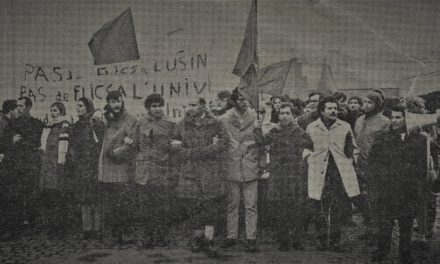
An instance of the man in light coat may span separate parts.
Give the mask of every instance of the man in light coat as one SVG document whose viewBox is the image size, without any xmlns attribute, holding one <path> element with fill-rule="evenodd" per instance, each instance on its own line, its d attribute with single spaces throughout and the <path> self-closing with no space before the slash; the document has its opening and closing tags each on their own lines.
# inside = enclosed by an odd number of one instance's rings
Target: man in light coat
<svg viewBox="0 0 440 264">
<path fill-rule="evenodd" d="M 119 242 L 123 242 L 123 234 L 127 234 L 130 227 L 131 219 L 129 212 L 134 209 L 133 185 L 132 183 L 135 176 L 135 165 L 136 155 L 133 142 L 134 137 L 135 138 L 137 119 L 125 110 L 122 98 L 118 91 L 110 91 L 106 98 L 107 104 L 104 119 L 106 126 L 104 134 L 103 143 L 99 159 L 98 175 L 98 179 L 101 184 L 101 188 L 103 191 L 105 214 L 105 221 L 110 227 L 114 236 Z"/>
<path fill-rule="evenodd" d="M 256 129 L 262 129 L 257 119 L 257 115 L 255 111 L 248 108 L 245 97 L 236 88 L 231 95 L 232 108 L 219 118 L 226 130 L 230 140 L 227 152 L 226 164 L 227 174 L 227 194 L 228 198 L 227 213 L 227 238 L 222 245 L 223 249 L 234 245 L 238 236 L 239 210 L 240 197 L 243 193 L 245 212 L 245 216 L 247 240 L 247 250 L 252 253 L 257 251 L 256 243 L 257 225 L 257 201 L 258 179 L 260 174 L 259 161 L 264 150 L 261 134 L 261 130 L 257 133 Z"/>
<path fill-rule="evenodd" d="M 357 148 L 350 125 L 342 120 L 337 119 L 337 100 L 332 97 L 325 97 L 318 105 L 318 111 L 320 114 L 320 118 L 308 125 L 306 132 L 312 140 L 313 144 L 313 149 L 304 149 L 304 156 L 308 164 L 308 196 L 315 201 L 316 219 L 316 224 L 319 242 L 318 249 L 323 250 L 329 249 L 337 252 L 341 251 L 339 243 L 341 236 L 341 224 L 345 218 L 344 213 L 344 209 L 350 202 L 350 198 L 358 196 L 360 193 L 358 181 L 353 164 L 353 159 L 357 154 Z M 330 245 L 327 244 L 328 236 L 327 229 L 330 229 Z"/>
</svg>

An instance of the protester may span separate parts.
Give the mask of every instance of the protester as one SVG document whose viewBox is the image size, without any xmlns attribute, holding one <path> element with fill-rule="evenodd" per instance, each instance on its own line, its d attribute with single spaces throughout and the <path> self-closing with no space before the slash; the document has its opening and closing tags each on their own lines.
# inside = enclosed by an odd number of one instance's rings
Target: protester
<svg viewBox="0 0 440 264">
<path fill-rule="evenodd" d="M 172 148 L 176 151 L 181 163 L 181 172 L 178 185 L 178 196 L 182 198 L 186 214 L 194 231 L 194 236 L 192 247 L 192 252 L 206 251 L 210 257 L 216 256 L 217 249 L 214 243 L 214 237 L 215 231 L 218 227 L 217 223 L 223 204 L 225 193 L 225 180 L 221 168 L 224 164 L 224 156 L 229 140 L 223 124 L 207 111 L 201 107 L 199 103 L 194 100 L 189 103 L 189 108 L 185 116 L 178 124 L 178 129 L 176 134 L 172 143 Z"/>
<path fill-rule="evenodd" d="M 221 90 L 217 95 L 217 109 L 212 113 L 216 116 L 219 116 L 224 114 L 227 111 L 232 108 L 231 102 L 230 101 L 230 97 L 231 93 L 227 90 Z"/>
<path fill-rule="evenodd" d="M 355 125 L 358 118 L 363 115 L 363 111 L 361 109 L 363 102 L 361 98 L 356 96 L 351 96 L 348 101 L 347 116 L 346 120 L 350 125 L 353 131 L 355 130 Z"/>
<path fill-rule="evenodd" d="M 317 106 L 319 102 L 323 97 L 324 96 L 322 93 L 318 92 L 313 92 L 309 94 L 308 100 L 304 114 L 300 116 L 297 118 L 297 122 L 298 126 L 304 130 L 306 130 L 307 126 L 314 121 L 319 118 L 319 114 L 317 111 Z"/>
<path fill-rule="evenodd" d="M 373 211 L 377 203 L 376 198 L 377 192 L 373 189 L 374 184 L 374 180 L 367 177 L 366 176 L 365 172 L 371 169 L 367 166 L 371 148 L 375 142 L 377 135 L 388 130 L 390 123 L 389 119 L 382 115 L 383 105 L 384 101 L 383 94 L 375 90 L 370 92 L 364 97 L 362 108 L 365 114 L 357 119 L 355 127 L 355 137 L 360 150 L 360 154 L 358 162 L 357 171 L 361 186 L 361 190 L 366 200 Z M 375 220 L 370 212 L 362 212 L 366 220 L 367 225 L 374 224 Z M 367 230 L 367 238 L 373 235 L 372 239 L 374 239 L 374 234 L 370 234 L 374 230 Z M 373 220 L 373 223 L 368 222 Z"/>
<path fill-rule="evenodd" d="M 54 102 L 50 108 L 50 115 L 51 121 L 47 124 L 43 130 L 41 138 L 42 163 L 41 168 L 39 182 L 40 192 L 40 208 L 44 227 L 49 228 L 50 233 L 58 233 L 63 232 L 66 226 L 67 214 L 67 197 L 65 191 L 65 185 L 66 181 L 65 174 L 65 164 L 68 147 L 69 133 L 69 124 L 65 117 L 67 112 L 63 103 L 59 102 Z"/>
<path fill-rule="evenodd" d="M 241 194 L 243 195 L 245 210 L 246 236 L 247 238 L 247 251 L 255 253 L 258 249 L 256 244 L 257 228 L 257 201 L 258 179 L 261 173 L 259 167 L 260 158 L 264 155 L 264 147 L 261 140 L 255 133 L 255 129 L 262 125 L 257 121 L 257 113 L 249 108 L 245 98 L 236 87 L 231 96 L 231 101 L 234 107 L 219 118 L 225 127 L 230 139 L 227 154 L 227 160 L 226 164 L 227 172 L 227 192 L 228 196 L 227 217 L 227 239 L 223 242 L 222 247 L 227 248 L 235 245 L 238 237 L 239 210 L 240 198 Z"/>
<path fill-rule="evenodd" d="M 33 104 L 30 98 L 26 97 L 20 97 L 17 101 L 17 106 L 18 118 L 12 120 L 6 128 L 3 142 L 11 158 L 11 167 L 15 168 L 12 173 L 16 181 L 17 186 L 16 190 L 20 205 L 17 210 L 20 215 L 19 224 L 23 225 L 35 224 L 37 214 L 36 209 L 36 201 L 38 190 L 39 175 L 41 163 L 39 151 L 41 135 L 44 126 L 41 121 L 31 116 L 30 112 L 32 108 Z"/>
<path fill-rule="evenodd" d="M 134 240 L 132 236 L 133 220 L 132 214 L 135 210 L 135 197 L 134 187 L 132 183 L 135 175 L 135 148 L 133 144 L 136 130 L 136 118 L 126 111 L 122 97 L 118 91 L 110 91 L 106 98 L 107 104 L 104 119 L 106 126 L 104 133 L 102 148 L 99 159 L 98 178 L 102 192 L 105 218 L 105 224 L 111 229 L 112 235 L 118 242 L 130 242 Z"/>
<path fill-rule="evenodd" d="M 377 216 L 379 228 L 377 246 L 378 248 L 373 257 L 373 261 L 381 261 L 386 258 L 391 248 L 392 231 L 394 224 L 394 220 L 397 220 L 399 225 L 399 256 L 401 263 L 415 263 L 411 254 L 411 235 L 413 218 L 413 214 L 416 209 L 418 202 L 418 187 L 425 184 L 427 171 L 426 150 L 426 138 L 417 132 L 408 134 L 406 129 L 405 114 L 405 110 L 403 106 L 397 106 L 392 108 L 391 117 L 391 130 L 384 133 L 378 137 L 373 146 L 368 164 L 369 168 L 367 177 L 371 177 L 377 189 Z"/>
<path fill-rule="evenodd" d="M 312 140 L 313 144 L 313 149 L 305 149 L 304 154 L 308 164 L 308 196 L 315 201 L 316 213 L 316 218 L 315 223 L 318 234 L 319 244 L 317 249 L 324 250 L 328 249 L 338 252 L 343 251 L 340 245 L 341 231 L 341 224 L 344 219 L 344 209 L 350 202 L 350 198 L 360 195 L 358 180 L 353 165 L 353 160 L 357 154 L 357 149 L 351 129 L 348 123 L 337 119 L 337 101 L 332 97 L 325 97 L 319 103 L 317 108 L 320 118 L 313 122 L 308 126 L 306 131 Z M 327 245 L 328 234 L 329 232 L 330 245 Z M 331 222 L 327 222 L 329 218 Z"/>
<path fill-rule="evenodd" d="M 271 117 L 270 122 L 275 124 L 279 122 L 278 114 L 279 114 L 280 107 L 282 102 L 282 98 L 278 96 L 274 96 L 270 99 L 271 105 Z"/>
<path fill-rule="evenodd" d="M 268 134 L 264 137 L 264 144 L 269 145 L 270 163 L 267 169 L 270 173 L 268 180 L 268 194 L 269 214 L 275 217 L 275 227 L 280 251 L 288 251 L 290 246 L 297 250 L 301 250 L 304 248 L 301 242 L 301 236 L 303 232 L 303 220 L 305 200 L 307 196 L 307 176 L 306 167 L 303 161 L 302 156 L 304 148 L 312 149 L 313 147 L 311 140 L 307 134 L 293 122 L 296 116 L 300 113 L 298 109 L 289 103 L 284 103 L 280 106 L 279 115 L 279 122 L 278 126 L 270 130 Z"/>
<path fill-rule="evenodd" d="M 18 117 L 17 105 L 17 101 L 13 99 L 4 100 L 2 107 L 2 113 L 0 117 L 0 191 L 1 195 L 0 202 L 0 241 L 7 241 L 14 238 L 14 234 L 17 231 L 19 218 L 17 216 L 17 210 L 21 206 L 16 203 L 20 200 L 17 196 L 17 192 L 16 188 L 17 184 L 14 172 L 14 158 L 3 141 L 6 130 L 10 125 L 11 121 Z"/>
<path fill-rule="evenodd" d="M 171 151 L 170 142 L 176 130 L 176 124 L 165 119 L 163 109 L 165 102 L 163 98 L 160 94 L 151 94 L 145 100 L 144 104 L 147 114 L 138 120 L 136 140 L 137 149 L 135 182 L 137 183 L 139 188 L 140 220 L 144 229 L 144 233 L 139 237 L 140 246 L 147 248 L 151 248 L 155 246 L 164 246 L 167 242 L 166 237 L 171 218 L 170 213 L 171 202 L 175 202 L 172 198 L 178 179 L 173 171 L 173 157 Z"/>
<path fill-rule="evenodd" d="M 426 239 L 432 237 L 432 232 L 435 220 L 436 212 L 436 196 L 431 193 L 431 186 L 429 181 L 424 181 L 423 184 L 419 185 L 418 194 L 419 192 L 419 202 L 415 213 L 417 221 L 417 229 L 419 236 L 418 242 L 421 248 L 428 249 L 428 243 Z M 411 96 L 405 99 L 405 107 L 406 111 L 410 113 L 421 114 L 425 114 L 427 111 L 425 107 L 425 100 L 419 97 Z M 433 127 L 424 127 L 423 131 L 417 128 L 418 132 L 424 132 L 428 135 L 431 136 L 430 132 L 434 132 L 435 128 Z M 431 149 L 431 153 L 435 153 L 435 149 Z M 436 157 L 435 155 L 432 156 Z"/>
<path fill-rule="evenodd" d="M 103 139 L 104 128 L 101 112 L 95 110 L 93 103 L 89 98 L 83 97 L 77 100 L 77 109 L 78 120 L 71 127 L 69 138 L 69 145 L 66 160 L 66 170 L 68 177 L 68 184 L 67 189 L 72 192 L 81 207 L 83 239 L 95 239 L 100 237 L 102 212 L 100 208 L 99 199 L 100 195 L 98 185 L 98 161 Z"/>
<path fill-rule="evenodd" d="M 347 122 L 347 114 L 348 108 L 346 104 L 347 96 L 342 92 L 338 92 L 340 91 L 336 92 L 333 95 L 338 102 L 338 119 L 342 120 Z"/>
</svg>

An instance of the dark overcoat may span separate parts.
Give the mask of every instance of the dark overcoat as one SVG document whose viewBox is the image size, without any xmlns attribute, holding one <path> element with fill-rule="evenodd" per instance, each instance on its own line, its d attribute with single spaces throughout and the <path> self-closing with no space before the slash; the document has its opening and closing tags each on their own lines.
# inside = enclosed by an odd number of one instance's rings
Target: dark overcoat
<svg viewBox="0 0 440 264">
<path fill-rule="evenodd" d="M 379 212 L 389 215 L 394 218 L 414 212 L 418 199 L 420 199 L 422 186 L 426 184 L 427 163 L 426 158 L 426 138 L 418 133 L 413 133 L 405 136 L 403 141 L 401 138 L 401 134 L 394 131 L 389 131 L 379 135 L 376 142 L 373 146 L 368 161 L 368 176 L 374 179 L 375 189 L 376 193 L 374 194 L 377 198 L 378 208 Z"/>
<path fill-rule="evenodd" d="M 102 121 L 96 120 L 91 120 L 91 113 L 82 117 L 76 122 L 71 127 L 69 138 L 69 146 L 66 161 L 66 168 L 69 186 L 66 187 L 74 193 L 80 203 L 92 203 L 96 202 L 98 194 L 98 166 L 99 154 L 101 149 L 104 130 L 104 125 Z"/>
<path fill-rule="evenodd" d="M 173 181 L 171 172 L 173 171 L 173 164 L 172 155 L 170 147 L 170 142 L 176 130 L 176 123 L 164 119 L 156 120 L 152 117 L 147 115 L 138 120 L 136 138 L 137 150 L 135 182 L 142 185 L 149 184 L 153 185 L 166 186 L 170 183 L 169 180 Z"/>
<path fill-rule="evenodd" d="M 180 160 L 180 172 L 178 188 L 178 193 L 180 197 L 187 198 L 197 198 L 208 199 L 221 197 L 224 195 L 225 183 L 225 178 L 220 167 L 224 165 L 224 159 L 229 140 L 225 129 L 222 123 L 206 110 L 202 117 L 193 118 L 187 115 L 178 123 L 176 133 L 174 138 L 183 141 L 183 150 L 175 156 Z M 218 144 L 213 144 L 213 138 L 218 136 Z"/>
<path fill-rule="evenodd" d="M 269 168 L 270 176 L 268 182 L 268 200 L 282 200 L 293 199 L 301 205 L 307 196 L 307 170 L 306 165 L 302 157 L 303 151 L 306 148 L 312 149 L 313 145 L 309 136 L 302 129 L 292 124 L 286 127 L 278 126 L 270 130 L 264 138 L 266 142 L 270 147 L 270 159 Z"/>
</svg>

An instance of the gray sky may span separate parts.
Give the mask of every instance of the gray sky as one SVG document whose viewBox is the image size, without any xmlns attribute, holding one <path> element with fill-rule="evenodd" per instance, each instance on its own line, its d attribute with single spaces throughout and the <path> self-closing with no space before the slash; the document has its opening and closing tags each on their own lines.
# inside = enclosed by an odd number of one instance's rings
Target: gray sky
<svg viewBox="0 0 440 264">
<path fill-rule="evenodd" d="M 19 93 L 21 85 L 38 88 L 43 85 L 48 97 L 45 102 L 41 102 L 41 111 L 52 101 L 55 91 L 72 92 L 74 84 L 85 85 L 114 82 L 128 85 L 136 82 L 138 86 L 146 81 L 150 83 L 141 92 L 141 97 L 151 92 L 151 84 L 184 81 L 209 82 L 212 95 L 221 88 L 231 88 L 237 86 L 238 80 L 231 72 L 241 44 L 251 0 L 233 0 L 132 1 L 122 0 L 115 1 L 57 0 L 15 0 L 0 2 L 1 18 L 0 29 L 3 37 L 0 43 L 1 58 L 0 81 L 2 97 L 12 97 Z M 258 49 L 261 67 L 282 60 L 298 57 L 311 68 L 318 67 L 325 57 L 331 67 L 338 87 L 342 89 L 397 87 L 400 79 L 439 69 L 440 53 L 440 1 L 412 0 L 389 1 L 375 0 L 334 0 L 320 1 L 298 0 L 258 0 L 258 26 L 259 36 Z M 180 50 L 189 57 L 199 54 L 207 54 L 207 68 L 193 70 L 153 73 L 145 75 L 106 77 L 97 77 L 93 60 L 87 45 L 91 37 L 104 23 L 120 14 L 131 5 L 141 60 L 128 65 L 138 64 L 152 67 L 154 61 L 174 60 Z M 39 77 L 37 81 L 23 80 L 26 63 L 36 66 L 40 65 L 50 69 L 57 67 L 75 72 L 83 78 L 74 81 L 46 82 Z M 316 74 L 309 77 L 311 87 L 315 82 Z M 170 98 L 170 101 L 182 102 L 182 98 Z M 172 34 L 166 34 L 178 30 Z"/>
</svg>

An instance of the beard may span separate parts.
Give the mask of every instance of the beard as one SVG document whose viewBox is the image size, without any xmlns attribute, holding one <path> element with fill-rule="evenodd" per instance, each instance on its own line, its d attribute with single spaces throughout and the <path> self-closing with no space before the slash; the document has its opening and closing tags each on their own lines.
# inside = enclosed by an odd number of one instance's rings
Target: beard
<svg viewBox="0 0 440 264">
<path fill-rule="evenodd" d="M 123 104 L 121 108 L 116 108 L 117 111 L 109 106 L 105 108 L 106 110 L 106 112 L 104 114 L 105 118 L 110 121 L 119 119 L 122 115 L 124 111 L 124 107 Z"/>
</svg>

